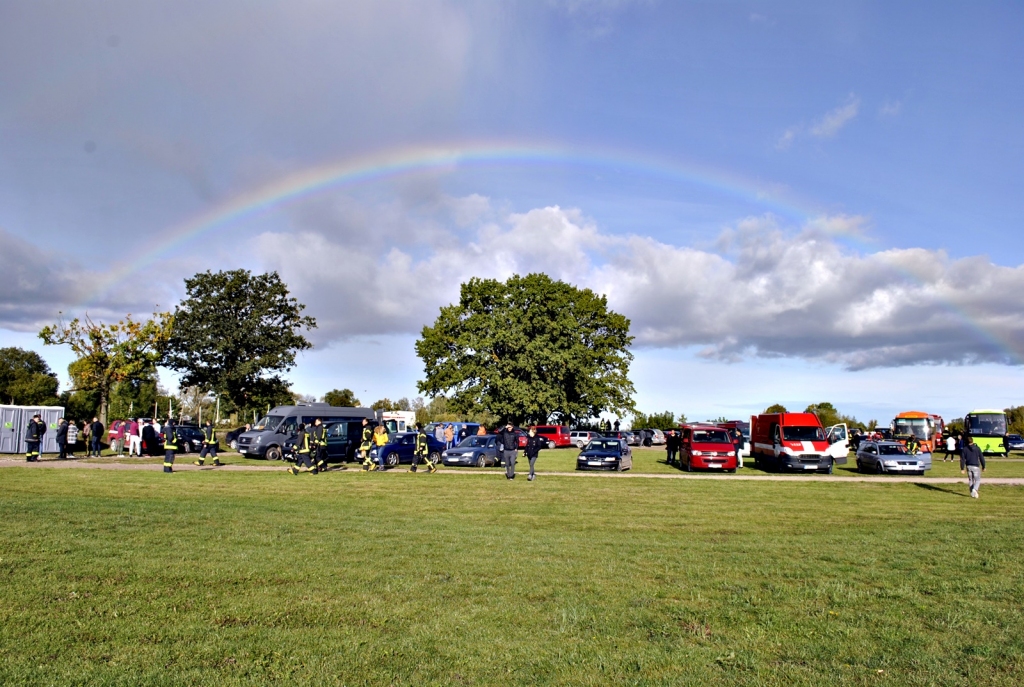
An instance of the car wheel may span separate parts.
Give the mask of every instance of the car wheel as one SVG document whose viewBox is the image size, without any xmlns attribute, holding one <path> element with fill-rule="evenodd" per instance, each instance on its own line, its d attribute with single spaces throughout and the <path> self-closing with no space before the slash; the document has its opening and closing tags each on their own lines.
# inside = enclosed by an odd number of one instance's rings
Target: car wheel
<svg viewBox="0 0 1024 687">
<path fill-rule="evenodd" d="M 557 447 L 556 446 L 555 442 L 551 441 L 549 441 L 547 445 L 549 449 L 554 449 Z"/>
<path fill-rule="evenodd" d="M 480 455 L 477 460 L 476 467 L 483 468 L 487 467 L 488 463 L 487 459 L 485 455 Z"/>
<path fill-rule="evenodd" d="M 581 450 L 583 449 L 585 444 L 582 440 L 580 440 L 576 442 L 576 447 Z"/>
<path fill-rule="evenodd" d="M 265 455 L 267 460 L 271 460 L 278 461 L 282 460 L 283 456 L 282 452 L 280 448 L 276 446 L 273 446 L 268 448 Z"/>
<path fill-rule="evenodd" d="M 399 456 L 397 451 L 392 451 L 385 457 L 385 461 L 388 466 L 393 467 L 397 466 L 399 463 Z"/>
<path fill-rule="evenodd" d="M 688 455 L 686 462 L 686 471 L 688 472 L 692 472 L 693 470 L 690 458 Z"/>
<path fill-rule="evenodd" d="M 731 468 L 733 469 L 727 469 L 726 472 L 734 474 L 738 470 L 735 468 Z"/>
<path fill-rule="evenodd" d="M 860 460 L 856 460 L 856 469 L 858 473 L 864 473 L 865 471 L 863 466 Z"/>
<path fill-rule="evenodd" d="M 879 475 L 884 474 L 884 469 L 880 461 L 876 463 L 875 468 L 875 474 Z"/>
<path fill-rule="evenodd" d="M 436 465 L 440 462 L 440 453 L 435 451 L 428 454 L 428 460 L 431 464 Z"/>
<path fill-rule="evenodd" d="M 830 461 L 829 465 L 826 471 L 826 474 L 833 474 L 834 470 L 834 460 Z"/>
<path fill-rule="evenodd" d="M 623 464 L 621 460 L 617 462 L 616 467 L 616 471 L 618 472 L 622 472 L 624 468 L 623 469 Z"/>
<path fill-rule="evenodd" d="M 237 450 L 238 445 L 236 440 L 232 440 L 229 444 L 230 448 L 233 450 Z"/>
</svg>

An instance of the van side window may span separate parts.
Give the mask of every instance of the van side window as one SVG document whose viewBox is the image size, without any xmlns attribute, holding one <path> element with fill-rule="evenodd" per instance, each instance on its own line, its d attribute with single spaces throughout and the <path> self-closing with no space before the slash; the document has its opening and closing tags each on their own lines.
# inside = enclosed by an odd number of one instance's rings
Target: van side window
<svg viewBox="0 0 1024 687">
<path fill-rule="evenodd" d="M 330 437 L 340 438 L 344 439 L 347 438 L 347 433 L 348 425 L 345 423 L 340 423 L 332 426 L 329 432 Z"/>
<path fill-rule="evenodd" d="M 289 435 L 296 433 L 297 423 L 295 417 L 288 417 L 281 424 L 278 429 L 284 434 Z"/>
</svg>

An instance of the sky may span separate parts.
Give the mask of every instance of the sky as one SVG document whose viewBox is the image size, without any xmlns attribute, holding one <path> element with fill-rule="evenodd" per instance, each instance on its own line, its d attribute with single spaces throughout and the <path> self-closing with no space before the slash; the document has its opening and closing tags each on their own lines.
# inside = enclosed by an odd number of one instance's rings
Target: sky
<svg viewBox="0 0 1024 687">
<path fill-rule="evenodd" d="M 915 408 L 956 418 L 975 408 L 1022 405 L 1024 384 L 1024 126 L 1024 6 L 1019 3 L 843 3 L 621 0 L 260 2 L 39 2 L 0 0 L 0 345 L 38 350 L 67 385 L 68 350 L 42 346 L 35 333 L 62 313 L 104 320 L 171 309 L 184 295 L 184 278 L 208 269 L 276 270 L 319 324 L 288 378 L 303 395 L 350 387 L 363 402 L 414 396 L 423 371 L 412 344 L 468 279 L 540 272 L 607 295 L 610 307 L 631 319 L 637 408 L 646 412 L 669 410 L 694 419 L 749 416 L 778 401 L 793 410 L 824 400 L 864 421 Z"/>
</svg>

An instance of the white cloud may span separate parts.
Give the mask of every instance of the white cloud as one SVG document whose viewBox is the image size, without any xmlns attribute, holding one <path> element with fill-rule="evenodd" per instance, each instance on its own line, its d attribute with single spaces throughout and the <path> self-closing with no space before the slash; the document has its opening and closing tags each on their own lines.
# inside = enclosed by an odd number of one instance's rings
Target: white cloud
<svg viewBox="0 0 1024 687">
<path fill-rule="evenodd" d="M 879 107 L 878 114 L 883 117 L 894 117 L 899 115 L 902 110 L 902 101 L 897 100 L 893 101 L 886 101 L 883 105 Z"/>
<path fill-rule="evenodd" d="M 782 135 L 776 143 L 776 148 L 780 150 L 788 149 L 792 144 L 799 132 L 799 127 L 789 127 Z"/>
<path fill-rule="evenodd" d="M 951 260 L 941 251 L 905 248 L 861 255 L 844 249 L 833 237 L 862 234 L 868 220 L 857 216 L 821 216 L 798 228 L 782 227 L 771 216 L 747 218 L 723 232 L 718 252 L 668 245 L 650 238 L 605 234 L 577 210 L 547 207 L 481 222 L 466 230 L 440 228 L 455 225 L 450 216 L 393 224 L 385 208 L 385 232 L 376 232 L 372 212 L 367 214 L 367 225 L 341 234 L 309 227 L 296 234 L 266 233 L 256 241 L 267 266 L 278 270 L 322 326 L 316 335 L 321 343 L 355 336 L 415 332 L 435 318 L 438 308 L 457 299 L 459 284 L 472 276 L 505 278 L 514 273 L 541 272 L 607 294 L 612 307 L 630 317 L 638 347 L 698 347 L 704 357 L 731 361 L 750 356 L 799 358 L 832 362 L 854 369 L 925 363 L 1018 362 L 1006 347 L 993 341 L 1020 341 L 1024 335 L 1024 306 L 1012 295 L 1024 291 L 1024 267 L 1000 267 L 981 257 Z"/>
<path fill-rule="evenodd" d="M 846 103 L 832 110 L 825 115 L 810 128 L 810 135 L 819 138 L 830 138 L 834 136 L 845 126 L 857 116 L 861 100 L 854 94 L 850 94 Z"/>
</svg>

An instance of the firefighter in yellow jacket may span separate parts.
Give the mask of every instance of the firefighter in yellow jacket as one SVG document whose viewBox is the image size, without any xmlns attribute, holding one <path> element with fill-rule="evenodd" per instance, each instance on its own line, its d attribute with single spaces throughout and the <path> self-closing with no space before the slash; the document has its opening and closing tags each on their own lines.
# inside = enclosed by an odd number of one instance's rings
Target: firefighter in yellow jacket
<svg viewBox="0 0 1024 687">
<path fill-rule="evenodd" d="M 296 464 L 287 468 L 292 475 L 297 475 L 301 472 L 309 472 L 313 474 L 317 474 L 318 470 L 311 455 L 311 439 L 309 434 L 306 429 L 305 424 L 299 423 L 295 446 L 296 448 Z"/>
<path fill-rule="evenodd" d="M 177 442 L 176 427 L 173 418 L 168 418 L 163 426 L 162 431 L 164 442 L 165 455 L 163 465 L 163 471 L 166 473 L 173 473 L 173 468 L 176 452 L 178 447 Z"/>
<path fill-rule="evenodd" d="M 421 424 L 417 423 L 416 427 L 417 431 L 413 460 L 410 472 L 416 472 L 418 463 L 422 459 L 429 473 L 436 472 L 437 468 L 429 459 L 429 443 L 427 433 Z"/>
<path fill-rule="evenodd" d="M 359 449 L 362 461 L 362 470 L 367 471 L 371 470 L 372 462 L 370 456 L 371 449 L 373 445 L 373 428 L 370 424 L 368 419 L 364 418 L 362 421 L 362 434 Z"/>
<path fill-rule="evenodd" d="M 193 463 L 198 466 L 203 466 L 205 463 L 205 459 L 208 454 L 213 458 L 213 466 L 219 466 L 223 465 L 217 457 L 218 443 L 213 426 L 211 421 L 208 419 L 202 430 L 204 437 L 199 459 Z"/>
</svg>

